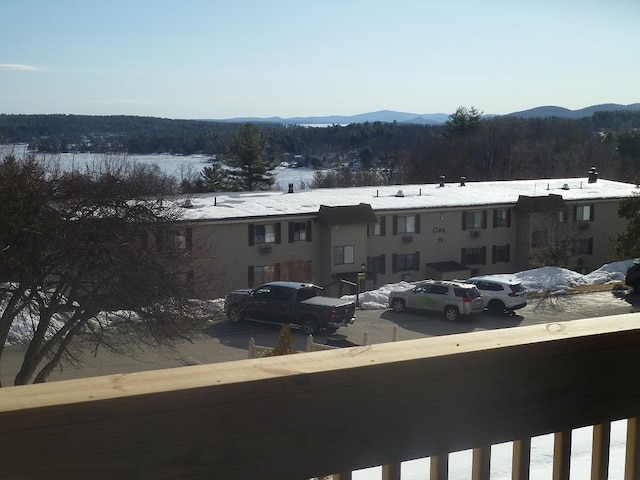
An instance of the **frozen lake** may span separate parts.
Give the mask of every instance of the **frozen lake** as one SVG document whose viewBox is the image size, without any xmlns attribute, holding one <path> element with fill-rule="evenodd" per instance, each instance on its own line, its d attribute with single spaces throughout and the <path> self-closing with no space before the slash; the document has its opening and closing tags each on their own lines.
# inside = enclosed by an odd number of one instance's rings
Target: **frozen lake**
<svg viewBox="0 0 640 480">
<path fill-rule="evenodd" d="M 184 156 L 165 154 L 151 154 L 149 155 L 125 155 L 129 161 L 141 163 L 158 165 L 162 171 L 179 179 L 199 173 L 204 167 L 211 164 L 207 155 L 196 155 Z M 303 182 L 307 189 L 313 178 L 315 170 L 308 168 L 279 168 L 273 170 L 276 176 L 274 189 L 287 190 L 289 183 L 293 183 L 295 189 L 300 189 Z M 59 160 L 64 168 L 82 167 L 102 162 L 106 158 L 117 158 L 118 154 L 72 153 L 63 153 L 59 154 L 42 154 L 48 159 Z M 20 144 L 16 145 L 0 145 L 0 154 L 3 155 L 13 152 L 19 157 L 27 152 L 27 144 Z"/>
</svg>

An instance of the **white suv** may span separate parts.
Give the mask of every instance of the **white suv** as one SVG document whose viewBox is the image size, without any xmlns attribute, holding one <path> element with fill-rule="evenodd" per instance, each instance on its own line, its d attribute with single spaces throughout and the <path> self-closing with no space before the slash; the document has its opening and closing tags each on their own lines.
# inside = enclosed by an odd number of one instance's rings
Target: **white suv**
<svg viewBox="0 0 640 480">
<path fill-rule="evenodd" d="M 527 305 L 527 295 L 526 290 L 519 281 L 509 276 L 493 275 L 486 276 L 479 276 L 468 279 L 466 282 L 475 285 L 481 293 L 484 302 L 484 306 L 490 313 L 497 314 L 507 313 L 511 314 L 515 310 L 522 308 Z"/>
<path fill-rule="evenodd" d="M 426 281 L 416 282 L 412 287 L 401 290 L 394 290 L 389 293 L 389 305 L 395 312 L 401 312 L 406 309 L 427 310 L 442 312 L 447 320 L 454 321 L 462 315 L 468 315 L 482 311 L 484 307 L 480 293 L 475 286 L 461 281 L 424 280 Z"/>
</svg>

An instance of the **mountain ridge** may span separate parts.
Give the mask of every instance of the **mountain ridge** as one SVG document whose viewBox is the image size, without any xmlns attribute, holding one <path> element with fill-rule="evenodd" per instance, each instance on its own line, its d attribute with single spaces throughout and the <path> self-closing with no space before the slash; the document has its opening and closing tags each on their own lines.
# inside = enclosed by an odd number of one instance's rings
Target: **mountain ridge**
<svg viewBox="0 0 640 480">
<path fill-rule="evenodd" d="M 269 117 L 238 117 L 223 119 L 211 119 L 209 121 L 235 123 L 274 123 L 292 125 L 321 125 L 344 124 L 371 122 L 381 122 L 390 123 L 394 122 L 407 124 L 436 125 L 445 123 L 449 118 L 449 114 L 441 113 L 424 114 L 386 110 L 376 111 L 352 115 L 302 116 L 285 118 L 277 116 Z M 609 111 L 640 110 L 640 103 L 625 105 L 610 103 L 589 106 L 575 110 L 557 106 L 542 106 L 502 115 L 490 114 L 483 115 L 484 117 L 509 116 L 524 118 L 537 118 L 556 117 L 572 119 L 577 119 L 591 116 L 597 111 Z"/>
</svg>

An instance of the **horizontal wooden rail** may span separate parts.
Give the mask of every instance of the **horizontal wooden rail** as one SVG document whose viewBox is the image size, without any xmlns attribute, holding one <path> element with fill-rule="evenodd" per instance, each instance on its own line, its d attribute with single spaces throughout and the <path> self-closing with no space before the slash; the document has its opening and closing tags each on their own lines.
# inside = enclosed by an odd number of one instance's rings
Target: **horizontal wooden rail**
<svg viewBox="0 0 640 480">
<path fill-rule="evenodd" d="M 636 381 L 640 365 L 640 314 L 631 314 L 552 324 L 494 330 L 301 354 L 108 376 L 0 389 L 0 462 L 3 479 L 80 478 L 302 479 L 379 465 L 393 465 L 405 460 L 440 455 L 539 435 L 640 416 L 640 383 Z M 446 468 L 446 459 L 435 467 Z"/>
</svg>

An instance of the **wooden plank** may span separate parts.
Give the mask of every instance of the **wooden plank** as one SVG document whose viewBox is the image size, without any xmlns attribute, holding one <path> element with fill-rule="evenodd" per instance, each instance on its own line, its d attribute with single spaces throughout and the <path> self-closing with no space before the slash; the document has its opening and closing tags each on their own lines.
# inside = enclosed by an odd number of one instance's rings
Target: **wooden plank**
<svg viewBox="0 0 640 480">
<path fill-rule="evenodd" d="M 530 437 L 525 439 L 515 440 L 513 443 L 512 476 L 512 480 L 529 480 L 530 476 L 531 439 Z"/>
<path fill-rule="evenodd" d="M 448 480 L 449 476 L 448 474 L 449 460 L 448 454 L 444 454 L 430 457 L 430 480 Z"/>
<path fill-rule="evenodd" d="M 610 444 L 611 422 L 606 422 L 602 424 L 594 425 L 593 429 L 591 477 L 591 480 L 607 480 L 608 476 L 610 452 Z"/>
<path fill-rule="evenodd" d="M 51 477 L 53 472 L 67 478 L 220 478 L 231 479 L 262 478 L 294 479 L 307 478 L 436 455 L 640 415 L 640 384 L 630 381 L 640 369 L 640 328 L 636 314 L 545 325 L 504 329 L 335 350 L 59 382 L 0 389 L 0 463 L 7 479 Z M 38 462 L 31 461 L 37 444 Z"/>
<path fill-rule="evenodd" d="M 383 465 L 382 468 L 382 480 L 401 480 L 401 462 L 395 462 L 395 463 Z"/>
</svg>

